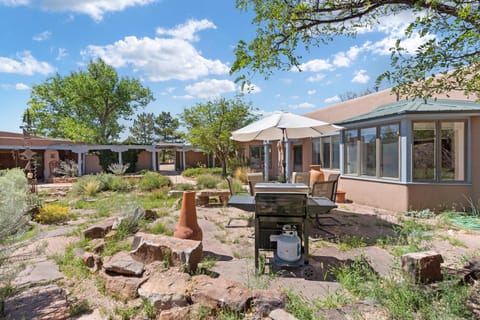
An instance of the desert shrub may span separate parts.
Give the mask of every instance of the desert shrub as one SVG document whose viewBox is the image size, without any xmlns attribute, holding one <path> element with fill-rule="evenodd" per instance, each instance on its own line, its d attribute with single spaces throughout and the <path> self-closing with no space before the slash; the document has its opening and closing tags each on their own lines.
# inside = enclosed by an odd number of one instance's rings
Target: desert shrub
<svg viewBox="0 0 480 320">
<path fill-rule="evenodd" d="M 218 185 L 222 180 L 220 177 L 212 174 L 203 174 L 197 177 L 197 188 L 200 189 L 213 189 L 217 187 L 217 183 Z"/>
<path fill-rule="evenodd" d="M 174 190 L 186 191 L 193 190 L 195 189 L 195 185 L 188 183 L 179 183 L 181 184 L 177 184 L 174 186 Z"/>
<path fill-rule="evenodd" d="M 131 189 L 132 185 L 129 180 L 125 179 L 120 176 L 119 176 L 112 174 L 100 174 L 102 175 L 98 175 L 97 179 L 101 182 L 101 190 L 104 191 L 109 191 L 107 190 L 116 191 L 127 191 Z"/>
<path fill-rule="evenodd" d="M 251 169 L 248 167 L 237 167 L 234 172 L 234 177 L 240 181 L 245 184 L 248 182 L 247 175 L 247 174 L 251 172 Z"/>
<path fill-rule="evenodd" d="M 197 177 L 201 175 L 208 174 L 212 174 L 221 175 L 222 173 L 222 168 L 188 168 L 182 172 L 182 176 L 187 177 Z"/>
<path fill-rule="evenodd" d="M 71 160 L 68 160 L 64 161 L 60 161 L 59 167 L 54 169 L 54 174 L 58 176 L 69 177 L 74 177 L 78 176 L 78 165 L 75 161 Z"/>
<path fill-rule="evenodd" d="M 50 204 L 52 205 L 47 205 L 39 209 L 39 213 L 35 214 L 34 218 L 38 222 L 44 224 L 53 224 L 63 222 L 67 220 L 70 213 L 70 208 L 54 204 Z"/>
<path fill-rule="evenodd" d="M 119 176 L 114 176 L 114 180 L 113 178 L 109 187 L 109 190 L 116 191 L 127 191 L 131 189 L 132 189 L 132 185 L 130 182 L 130 180 L 125 179 Z"/>
<path fill-rule="evenodd" d="M 124 175 L 127 171 L 129 169 L 130 165 L 129 163 L 125 164 L 115 163 L 113 163 L 108 166 L 107 170 L 115 175 L 119 176 Z"/>
<path fill-rule="evenodd" d="M 162 187 L 171 186 L 171 182 L 169 178 L 160 174 L 156 172 L 147 172 L 140 180 L 138 184 L 138 187 L 143 191 L 148 191 L 161 188 Z"/>
<path fill-rule="evenodd" d="M 22 231 L 26 225 L 29 217 L 24 213 L 28 210 L 32 197 L 29 188 L 27 179 L 24 173 L 21 169 L 12 169 L 8 170 L 0 170 L 0 243 L 3 243 Z"/>
<path fill-rule="evenodd" d="M 140 220 L 144 218 L 145 212 L 146 211 L 134 204 L 130 204 L 121 208 L 121 220 L 119 225 L 117 229 L 117 235 L 119 235 L 121 239 L 125 238 L 126 236 L 135 232 L 138 230 Z"/>
<path fill-rule="evenodd" d="M 80 177 L 72 186 L 72 194 L 74 195 L 81 196 L 85 195 L 92 196 L 96 195 L 96 193 L 102 190 L 102 183 L 98 176 L 88 175 L 87 175 Z"/>
</svg>

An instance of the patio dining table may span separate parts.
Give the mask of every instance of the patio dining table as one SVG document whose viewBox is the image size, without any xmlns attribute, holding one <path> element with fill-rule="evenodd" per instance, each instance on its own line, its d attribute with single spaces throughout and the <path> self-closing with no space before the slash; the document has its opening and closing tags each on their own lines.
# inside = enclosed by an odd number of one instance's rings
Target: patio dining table
<svg viewBox="0 0 480 320">
<path fill-rule="evenodd" d="M 308 193 L 308 186 L 300 183 L 257 183 L 255 189 L 256 187 L 257 192 L 280 193 Z M 324 214 L 337 207 L 336 203 L 325 197 L 309 197 L 307 199 L 307 214 L 309 215 Z M 251 212 L 255 212 L 255 196 L 248 196 L 232 195 L 227 204 L 232 207 Z"/>
</svg>

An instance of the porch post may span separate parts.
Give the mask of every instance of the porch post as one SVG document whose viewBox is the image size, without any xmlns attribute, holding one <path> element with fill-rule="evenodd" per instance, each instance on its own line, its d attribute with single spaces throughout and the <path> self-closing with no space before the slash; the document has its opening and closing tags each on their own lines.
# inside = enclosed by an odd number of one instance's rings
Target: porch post
<svg viewBox="0 0 480 320">
<path fill-rule="evenodd" d="M 151 155 L 152 159 L 152 169 L 153 171 L 157 171 L 156 153 L 156 150 L 154 149 L 152 149 L 152 157 Z"/>
<path fill-rule="evenodd" d="M 265 140 L 263 141 L 264 149 L 264 181 L 268 182 L 269 180 L 269 158 L 269 140 Z"/>
<path fill-rule="evenodd" d="M 78 151 L 77 156 L 77 164 L 78 176 L 82 176 L 82 168 L 83 164 L 82 159 L 82 152 L 80 151 Z"/>
<path fill-rule="evenodd" d="M 412 162 L 408 159 L 412 159 L 412 148 L 413 144 L 412 131 L 412 121 L 409 119 L 402 119 L 400 125 L 400 131 L 401 135 L 400 140 L 400 148 L 399 152 L 400 156 L 399 163 L 399 175 L 400 181 L 404 183 L 413 181 L 411 174 L 412 170 Z"/>
<path fill-rule="evenodd" d="M 182 170 L 185 170 L 186 168 L 186 153 L 184 149 L 182 149 Z"/>
<path fill-rule="evenodd" d="M 118 161 L 120 165 L 124 164 L 122 162 L 122 152 L 120 149 L 118 152 Z"/>
<path fill-rule="evenodd" d="M 286 160 L 285 173 L 286 181 L 284 182 L 290 182 L 290 141 L 287 137 L 285 144 L 285 156 Z"/>
</svg>

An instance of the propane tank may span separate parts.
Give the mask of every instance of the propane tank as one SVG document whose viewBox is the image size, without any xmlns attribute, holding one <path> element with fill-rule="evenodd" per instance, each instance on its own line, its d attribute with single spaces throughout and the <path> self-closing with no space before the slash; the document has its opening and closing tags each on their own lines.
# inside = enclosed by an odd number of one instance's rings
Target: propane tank
<svg viewBox="0 0 480 320">
<path fill-rule="evenodd" d="M 284 225 L 282 228 L 282 233 L 277 239 L 277 254 L 279 258 L 285 261 L 289 262 L 293 262 L 298 261 L 301 257 L 301 240 L 297 233 L 296 229 L 294 225 Z"/>
</svg>

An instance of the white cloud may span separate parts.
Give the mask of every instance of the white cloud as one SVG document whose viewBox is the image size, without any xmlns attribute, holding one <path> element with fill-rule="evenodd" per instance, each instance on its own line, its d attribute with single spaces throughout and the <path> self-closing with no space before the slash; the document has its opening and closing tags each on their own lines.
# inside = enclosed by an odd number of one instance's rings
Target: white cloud
<svg viewBox="0 0 480 320">
<path fill-rule="evenodd" d="M 302 64 L 299 66 L 300 70 L 304 71 L 317 72 L 328 70 L 333 70 L 334 66 L 328 61 L 330 60 L 320 59 L 314 59 Z"/>
<path fill-rule="evenodd" d="M 15 89 L 18 90 L 29 90 L 30 88 L 30 87 L 23 83 L 18 83 L 15 85 Z"/>
<path fill-rule="evenodd" d="M 307 80 L 309 82 L 318 82 L 324 79 L 326 75 L 322 74 L 319 73 L 313 76 L 308 77 Z"/>
<path fill-rule="evenodd" d="M 33 36 L 32 39 L 39 42 L 44 41 L 50 38 L 52 34 L 50 31 L 45 31 Z"/>
<path fill-rule="evenodd" d="M 288 105 L 289 108 L 294 109 L 305 109 L 314 108 L 315 106 L 314 104 L 306 102 L 302 102 L 304 103 L 294 104 L 292 104 Z"/>
<path fill-rule="evenodd" d="M 58 53 L 56 59 L 57 60 L 62 60 L 64 57 L 68 56 L 67 50 L 64 48 L 58 48 Z"/>
<path fill-rule="evenodd" d="M 218 97 L 225 93 L 233 92 L 236 91 L 235 83 L 229 80 L 222 80 L 212 79 L 210 80 L 202 81 L 185 87 L 185 90 L 189 96 L 192 96 L 198 98 L 205 99 Z"/>
<path fill-rule="evenodd" d="M 315 90 L 308 90 L 307 93 L 309 95 L 313 95 L 317 93 L 317 91 Z"/>
<path fill-rule="evenodd" d="M 355 71 L 354 77 L 352 78 L 351 82 L 358 83 L 366 83 L 368 82 L 370 78 L 367 74 L 367 71 L 363 69 L 361 70 Z"/>
<path fill-rule="evenodd" d="M 206 19 L 201 20 L 189 20 L 184 24 L 178 25 L 173 29 L 157 28 L 156 33 L 159 35 L 168 35 L 174 38 L 181 39 L 192 42 L 194 41 L 198 41 L 198 37 L 196 36 L 196 32 L 206 29 L 216 29 L 216 25 Z"/>
<path fill-rule="evenodd" d="M 174 38 L 149 37 L 139 38 L 133 36 L 129 36 L 110 45 L 101 46 L 89 45 L 83 54 L 102 58 L 106 63 L 116 67 L 122 67 L 128 65 L 132 65 L 136 71 L 140 70 L 144 72 L 150 81 L 185 80 L 195 80 L 201 77 L 212 75 L 221 75 L 228 74 L 230 67 L 218 60 L 210 60 L 203 57 L 189 41 L 199 40 L 195 32 L 209 28 L 215 28 L 214 24 L 207 20 L 189 20 L 185 24 L 179 25 L 172 29 L 157 29 L 157 34 L 174 36 Z"/>
<path fill-rule="evenodd" d="M 329 104 L 334 103 L 342 101 L 341 100 L 339 96 L 335 96 L 327 98 L 324 101 L 324 103 L 328 103 Z"/>
<path fill-rule="evenodd" d="M 367 50 L 380 55 L 390 55 L 391 53 L 390 48 L 394 47 L 397 40 L 401 40 L 402 47 L 405 48 L 407 53 L 412 54 L 422 44 L 431 39 L 436 37 L 433 35 L 427 35 L 422 37 L 417 33 L 414 32 L 409 38 L 406 38 L 405 31 L 410 24 L 418 17 L 425 15 L 425 13 L 414 13 L 408 10 L 394 15 L 382 16 L 379 19 L 378 23 L 373 24 L 371 28 L 361 30 L 362 33 L 373 32 L 378 32 L 383 33 L 387 36 L 376 42 L 367 41 L 362 47 L 362 49 Z"/>
<path fill-rule="evenodd" d="M 333 61 L 333 65 L 337 67 L 349 67 L 353 61 L 357 58 L 362 49 L 357 47 L 358 46 L 352 46 L 354 47 L 350 47 L 348 51 L 344 52 L 338 52 L 338 53 L 334 55 Z"/>
<path fill-rule="evenodd" d="M 218 60 L 210 60 L 203 57 L 200 54 L 189 42 L 181 39 L 167 39 L 129 36 L 112 44 L 104 46 L 98 46 L 90 45 L 83 54 L 102 58 L 106 63 L 116 68 L 131 65 L 137 70 L 142 70 L 151 81 L 184 80 L 193 80 L 213 74 L 218 75 L 228 74 L 230 67 Z"/>
<path fill-rule="evenodd" d="M 399 38 L 393 35 L 391 35 L 375 43 L 367 42 L 364 45 L 364 47 L 376 54 L 383 55 L 390 55 L 391 53 L 390 48 L 395 47 L 395 43 Z M 429 35 L 422 37 L 417 33 L 415 33 L 409 38 L 401 37 L 401 46 L 405 49 L 407 54 L 412 54 L 416 51 L 418 47 L 426 42 L 431 39 L 435 39 L 435 35 Z"/>
<path fill-rule="evenodd" d="M 5 57 L 0 57 L 0 73 L 8 73 L 26 75 L 32 75 L 38 73 L 45 75 L 55 71 L 55 70 L 51 65 L 46 62 L 39 61 L 35 58 L 32 55 L 29 51 L 25 51 L 17 54 L 18 60 L 13 59 Z"/>
<path fill-rule="evenodd" d="M 0 0 L 4 3 L 19 3 L 15 5 L 25 5 L 34 7 L 38 7 L 44 10 L 50 11 L 69 12 L 84 14 L 88 15 L 94 20 L 98 22 L 102 20 L 105 13 L 110 12 L 122 11 L 129 7 L 136 6 L 143 6 L 159 1 L 157 0 L 80 0 L 82 1 L 51 0 L 29 1 L 25 0 L 21 1 L 9 0 Z"/>
</svg>

